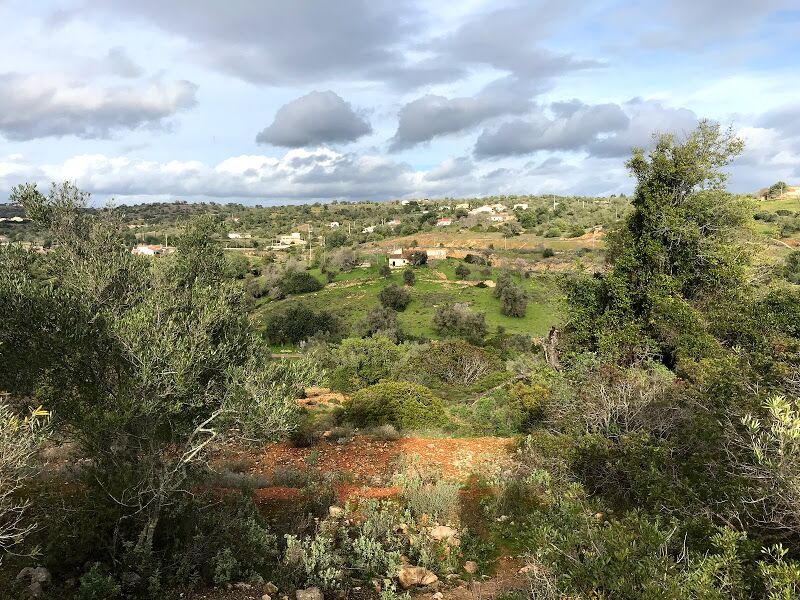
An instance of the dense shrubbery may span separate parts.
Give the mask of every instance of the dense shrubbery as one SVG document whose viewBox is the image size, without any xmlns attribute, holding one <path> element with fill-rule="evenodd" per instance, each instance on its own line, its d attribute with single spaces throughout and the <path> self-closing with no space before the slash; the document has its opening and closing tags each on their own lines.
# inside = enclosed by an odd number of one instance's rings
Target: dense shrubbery
<svg viewBox="0 0 800 600">
<path fill-rule="evenodd" d="M 440 342 L 433 342 L 416 348 L 409 358 L 404 371 L 405 376 L 426 384 L 437 385 L 470 385 L 492 373 L 502 370 L 502 363 L 497 357 L 482 349 L 463 341 L 455 340 L 448 340 Z"/>
<path fill-rule="evenodd" d="M 407 382 L 387 381 L 359 390 L 345 405 L 346 418 L 357 426 L 362 427 L 390 424 L 400 429 L 421 429 L 440 426 L 445 422 L 444 404 L 425 386 Z"/>
<path fill-rule="evenodd" d="M 341 328 L 341 323 L 335 315 L 326 311 L 315 311 L 303 304 L 291 304 L 282 310 L 271 313 L 266 320 L 264 329 L 266 338 L 273 344 L 298 343 L 313 337 L 334 338 L 339 335 Z"/>
<path fill-rule="evenodd" d="M 325 285 L 306 271 L 289 271 L 283 275 L 278 284 L 282 292 L 286 295 L 307 293 L 321 290 Z"/>
<path fill-rule="evenodd" d="M 339 346 L 332 349 L 325 361 L 330 370 L 329 380 L 333 388 L 345 390 L 357 390 L 377 383 L 384 379 L 390 378 L 397 370 L 403 354 L 403 350 L 383 335 L 364 339 L 346 338 Z"/>
<path fill-rule="evenodd" d="M 485 314 L 472 311 L 467 304 L 449 304 L 437 308 L 432 319 L 433 328 L 441 335 L 459 337 L 474 343 L 481 343 L 486 335 L 487 329 L 485 319 Z"/>
<path fill-rule="evenodd" d="M 382 289 L 379 295 L 379 299 L 383 307 L 395 310 L 396 311 L 403 311 L 411 301 L 411 293 L 403 287 L 400 287 L 395 284 L 392 284 Z"/>
</svg>

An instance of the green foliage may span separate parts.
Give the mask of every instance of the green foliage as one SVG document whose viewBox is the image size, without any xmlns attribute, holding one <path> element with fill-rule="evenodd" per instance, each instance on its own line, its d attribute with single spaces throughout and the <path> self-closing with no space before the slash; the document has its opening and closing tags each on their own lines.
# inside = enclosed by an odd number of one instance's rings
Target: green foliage
<svg viewBox="0 0 800 600">
<path fill-rule="evenodd" d="M 783 275 L 787 280 L 796 285 L 800 285 L 800 250 L 795 250 L 786 255 L 785 264 L 783 268 Z"/>
<path fill-rule="evenodd" d="M 773 198 L 777 198 L 781 196 L 785 192 L 788 187 L 786 183 L 782 181 L 778 181 L 770 186 L 767 190 L 765 197 L 769 199 Z"/>
<path fill-rule="evenodd" d="M 417 348 L 410 356 L 404 371 L 405 376 L 429 385 L 468 385 L 473 384 L 494 372 L 502 370 L 502 363 L 497 357 L 480 348 L 460 340 L 447 340 L 440 342 L 434 342 Z"/>
<path fill-rule="evenodd" d="M 356 392 L 345 404 L 345 417 L 357 426 L 364 427 L 390 424 L 402 430 L 436 427 L 444 424 L 446 419 L 442 401 L 424 386 L 407 382 L 385 381 Z"/>
<path fill-rule="evenodd" d="M 386 337 L 381 335 L 364 339 L 348 338 L 330 352 L 330 356 L 326 360 L 331 367 L 330 382 L 332 387 L 346 391 L 355 390 L 378 383 L 383 379 L 388 379 L 396 371 L 404 353 L 403 350 Z"/>
<path fill-rule="evenodd" d="M 399 287 L 395 283 L 383 288 L 379 295 L 379 299 L 383 307 L 392 309 L 396 311 L 403 311 L 411 301 L 411 295 L 409 291 L 403 287 Z"/>
<path fill-rule="evenodd" d="M 294 294 L 299 294 L 318 291 L 324 287 L 324 284 L 314 277 L 309 273 L 305 271 L 289 271 L 280 279 L 279 286 L 283 293 L 287 295 Z"/>
<path fill-rule="evenodd" d="M 436 309 L 432 321 L 432 325 L 437 332 L 442 335 L 461 337 L 473 343 L 482 343 L 487 331 L 485 319 L 485 313 L 472 311 L 467 304 L 447 304 Z"/>
<path fill-rule="evenodd" d="M 413 270 L 409 269 L 405 269 L 403 273 L 404 284 L 408 286 L 413 286 L 416 281 L 416 277 Z"/>
<path fill-rule="evenodd" d="M 291 304 L 281 311 L 269 315 L 266 320 L 264 328 L 264 333 L 269 342 L 274 344 L 297 343 L 316 336 L 328 338 L 334 338 L 340 333 L 341 327 L 339 319 L 331 313 L 323 310 L 315 311 L 303 304 Z"/>
<path fill-rule="evenodd" d="M 464 280 L 468 278 L 471 272 L 469 268 L 463 263 L 459 263 L 459 264 L 455 269 L 455 274 L 459 279 Z"/>
<path fill-rule="evenodd" d="M 113 577 L 103 571 L 101 565 L 95 563 L 80 579 L 80 585 L 78 593 L 79 600 L 112 600 L 121 596 L 121 586 L 117 583 Z"/>
</svg>

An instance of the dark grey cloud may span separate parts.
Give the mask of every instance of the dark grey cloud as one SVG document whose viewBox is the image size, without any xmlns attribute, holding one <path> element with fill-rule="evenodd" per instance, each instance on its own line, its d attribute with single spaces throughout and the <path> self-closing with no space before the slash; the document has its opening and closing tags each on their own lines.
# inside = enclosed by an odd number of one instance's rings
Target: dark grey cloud
<svg viewBox="0 0 800 600">
<path fill-rule="evenodd" d="M 351 106 L 333 91 L 313 91 L 284 105 L 278 110 L 272 123 L 256 136 L 256 142 L 286 147 L 299 147 L 329 143 L 342 143 L 351 142 L 373 131 L 369 123 L 363 116 L 356 113 Z"/>
<path fill-rule="evenodd" d="M 174 114 L 195 104 L 196 85 L 188 81 L 165 82 L 157 79 L 135 85 L 101 87 L 63 80 L 51 75 L 25 75 L 8 73 L 0 75 L 0 134 L 10 140 L 19 141 L 45 137 L 74 135 L 83 138 L 108 138 L 113 132 L 148 127 L 163 127 Z"/>
<path fill-rule="evenodd" d="M 121 16 L 141 20 L 172 34 L 185 38 L 193 47 L 192 54 L 205 63 L 225 72 L 252 82 L 277 85 L 304 84 L 337 78 L 359 78 L 377 70 L 401 67 L 406 63 L 397 45 L 416 31 L 422 16 L 411 3 L 398 3 L 387 0 L 304 0 L 299 2 L 233 0 L 226 2 L 215 0 L 141 0 L 134 2 L 126 0 L 85 0 L 85 8 L 76 15 L 105 15 L 113 21 Z"/>
<path fill-rule="evenodd" d="M 629 125 L 629 118 L 618 104 L 587 105 L 574 102 L 568 103 L 559 103 L 552 110 L 556 118 L 549 118 L 542 112 L 527 118 L 514 120 L 504 123 L 494 130 L 486 130 L 479 137 L 475 146 L 475 154 L 480 158 L 527 154 L 541 150 L 577 150 L 585 147 L 597 139 L 600 134 L 624 130 Z"/>
<path fill-rule="evenodd" d="M 390 143 L 390 150 L 395 151 L 406 149 L 441 136 L 461 132 L 477 126 L 488 119 L 509 114 L 521 114 L 530 110 L 533 104 L 529 96 L 531 88 L 516 79 L 503 79 L 493 83 L 473 97 L 447 98 L 443 96 L 429 94 L 421 97 L 403 106 L 398 115 L 398 128 Z"/>
</svg>

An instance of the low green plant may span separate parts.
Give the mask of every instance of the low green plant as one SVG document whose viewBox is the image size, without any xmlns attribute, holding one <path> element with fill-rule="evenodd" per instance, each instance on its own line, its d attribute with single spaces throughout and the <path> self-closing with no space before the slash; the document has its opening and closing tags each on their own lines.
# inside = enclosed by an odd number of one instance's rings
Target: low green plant
<svg viewBox="0 0 800 600">
<path fill-rule="evenodd" d="M 364 427 L 390 424 L 401 430 L 416 429 L 441 426 L 446 422 L 444 406 L 440 398 L 436 397 L 427 387 L 418 384 L 395 381 L 386 381 L 357 391 L 344 405 L 345 417 L 356 426 Z"/>
</svg>

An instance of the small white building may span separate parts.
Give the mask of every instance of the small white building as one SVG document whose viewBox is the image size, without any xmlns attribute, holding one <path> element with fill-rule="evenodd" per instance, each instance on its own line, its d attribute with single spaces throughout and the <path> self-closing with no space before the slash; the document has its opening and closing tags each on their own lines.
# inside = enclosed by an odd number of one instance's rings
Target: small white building
<svg viewBox="0 0 800 600">
<path fill-rule="evenodd" d="M 336 221 L 334 221 L 329 223 L 329 228 L 332 229 L 336 229 L 340 227 L 340 223 Z"/>
<path fill-rule="evenodd" d="M 401 268 L 407 266 L 409 262 L 407 255 L 402 249 L 396 249 L 389 253 L 387 257 L 388 259 L 388 264 L 390 268 Z"/>
<path fill-rule="evenodd" d="M 455 205 L 455 209 L 458 210 L 460 209 L 469 210 L 469 203 L 460 203 Z"/>
<path fill-rule="evenodd" d="M 530 204 L 526 203 L 518 203 L 513 205 L 513 209 L 515 210 L 519 209 L 520 210 L 528 210 Z"/>
<path fill-rule="evenodd" d="M 369 226 L 362 229 L 362 233 L 369 234 L 374 233 L 376 227 L 374 224 L 373 226 Z"/>
<path fill-rule="evenodd" d="M 514 219 L 513 215 L 506 213 L 499 213 L 490 215 L 490 221 L 495 222 L 506 222 L 510 221 Z"/>
<path fill-rule="evenodd" d="M 302 237 L 300 232 L 293 232 L 288 235 L 281 235 L 278 239 L 279 245 L 283 246 L 304 245 L 307 243 Z"/>
<path fill-rule="evenodd" d="M 247 233 L 231 232 L 226 235 L 230 239 L 249 239 L 251 238 L 251 234 Z"/>
<path fill-rule="evenodd" d="M 437 219 L 436 224 L 437 227 L 446 227 L 451 225 L 453 221 L 451 218 L 439 218 L 441 219 Z"/>
<path fill-rule="evenodd" d="M 492 206 L 488 205 L 484 205 L 473 209 L 468 212 L 472 215 L 479 214 L 488 214 L 494 212 Z"/>
<path fill-rule="evenodd" d="M 162 245 L 151 245 L 139 244 L 132 250 L 132 254 L 146 256 L 153 256 L 162 254 L 163 250 L 164 249 Z"/>
</svg>

